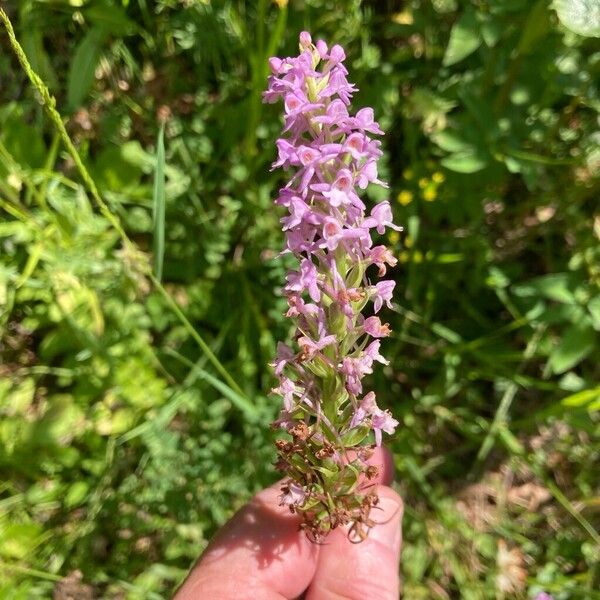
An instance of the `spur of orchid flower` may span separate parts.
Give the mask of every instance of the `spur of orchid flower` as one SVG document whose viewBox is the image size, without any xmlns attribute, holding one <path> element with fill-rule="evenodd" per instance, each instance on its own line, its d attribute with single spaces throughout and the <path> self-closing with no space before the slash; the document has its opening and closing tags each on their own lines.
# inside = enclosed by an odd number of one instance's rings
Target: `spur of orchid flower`
<svg viewBox="0 0 600 600">
<path fill-rule="evenodd" d="M 274 367 L 280 383 L 273 391 L 283 398 L 283 409 L 274 425 L 289 433 L 290 439 L 277 440 L 278 468 L 286 474 L 280 500 L 303 519 L 301 525 L 311 539 L 321 541 L 334 527 L 349 525 L 349 536 L 363 540 L 374 523 L 371 513 L 378 500 L 371 481 L 377 476 L 377 467 L 367 464 L 375 446 L 382 443 L 382 432 L 392 434 L 398 424 L 389 411 L 378 408 L 374 392 L 363 390 L 363 377 L 373 372 L 374 363 L 389 364 L 380 353 L 380 339 L 390 335 L 390 328 L 378 315 L 384 304 L 390 308 L 395 282 L 389 279 L 372 283 L 374 275 L 381 277 L 398 262 L 384 245 L 374 245 L 372 233 L 384 234 L 386 228 L 401 229 L 393 224 L 390 202 L 379 202 L 369 212 L 359 195 L 370 184 L 386 185 L 378 179 L 377 161 L 382 156 L 381 143 L 372 136 L 383 134 L 370 107 L 363 108 L 352 114 L 349 107 L 356 87 L 347 80 L 344 49 L 337 44 L 329 48 L 322 39 L 313 44 L 310 34 L 303 31 L 299 37 L 299 56 L 269 59 L 271 72 L 264 102 L 284 101 L 284 127 L 277 144 L 278 157 L 272 168 L 284 168 L 290 176 L 274 203 L 287 211 L 281 221 L 285 239 L 284 253 L 292 253 L 297 260 L 297 269 L 288 272 L 284 289 L 289 307 L 286 316 L 293 320 L 296 330 L 292 347 L 279 342 Z"/>
</svg>

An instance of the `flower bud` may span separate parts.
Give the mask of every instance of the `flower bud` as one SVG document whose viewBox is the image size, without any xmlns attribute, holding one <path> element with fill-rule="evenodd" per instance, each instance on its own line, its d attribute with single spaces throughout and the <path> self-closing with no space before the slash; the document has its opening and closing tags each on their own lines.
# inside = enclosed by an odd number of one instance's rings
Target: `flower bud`
<svg viewBox="0 0 600 600">
<path fill-rule="evenodd" d="M 277 75 L 280 73 L 283 62 L 280 58 L 275 57 L 271 57 L 268 62 L 269 62 L 269 66 L 273 75 Z"/>
<path fill-rule="evenodd" d="M 299 37 L 299 41 L 300 51 L 305 50 L 310 48 L 312 44 L 312 39 L 310 33 L 304 31 L 300 33 Z"/>
</svg>

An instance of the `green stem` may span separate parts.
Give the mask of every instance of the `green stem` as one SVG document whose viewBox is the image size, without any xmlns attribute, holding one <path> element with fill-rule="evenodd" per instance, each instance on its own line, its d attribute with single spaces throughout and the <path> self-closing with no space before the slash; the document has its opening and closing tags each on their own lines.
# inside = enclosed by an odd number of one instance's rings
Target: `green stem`
<svg viewBox="0 0 600 600">
<path fill-rule="evenodd" d="M 168 305 L 181 322 L 186 330 L 195 341 L 228 385 L 237 393 L 246 399 L 248 399 L 246 395 L 222 364 L 204 340 L 189 321 L 175 301 L 153 274 L 147 274 L 157 290 L 162 296 Z"/>
</svg>

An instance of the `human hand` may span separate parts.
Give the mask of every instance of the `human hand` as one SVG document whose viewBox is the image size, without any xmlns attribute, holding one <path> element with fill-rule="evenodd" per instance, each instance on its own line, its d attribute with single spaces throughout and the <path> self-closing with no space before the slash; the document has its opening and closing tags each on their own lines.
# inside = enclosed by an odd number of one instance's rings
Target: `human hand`
<svg viewBox="0 0 600 600">
<path fill-rule="evenodd" d="M 217 534 L 197 563 L 173 600 L 282 600 L 298 598 L 314 600 L 396 600 L 399 596 L 399 562 L 401 542 L 402 499 L 388 485 L 391 481 L 393 472 L 391 457 L 379 448 L 368 462 L 379 467 L 379 475 L 375 481 L 380 501 L 372 516 L 377 525 L 372 528 L 367 539 L 359 543 L 349 541 L 346 529 L 335 529 L 321 545 L 310 542 L 299 528 L 300 519 L 285 507 L 278 506 L 279 483 L 262 491 L 238 512 Z"/>
</svg>

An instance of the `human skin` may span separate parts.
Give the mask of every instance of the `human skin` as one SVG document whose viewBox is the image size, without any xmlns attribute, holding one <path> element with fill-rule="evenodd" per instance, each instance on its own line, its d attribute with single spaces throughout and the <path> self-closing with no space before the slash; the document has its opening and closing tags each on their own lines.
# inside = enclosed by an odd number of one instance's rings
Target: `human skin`
<svg viewBox="0 0 600 600">
<path fill-rule="evenodd" d="M 367 539 L 359 543 L 349 541 L 347 530 L 335 529 L 321 545 L 311 542 L 299 528 L 300 519 L 285 507 L 278 506 L 281 482 L 262 491 L 240 510 L 217 534 L 200 558 L 173 600 L 288 600 L 300 598 L 311 600 L 398 600 L 400 591 L 399 564 L 402 537 L 401 528 L 403 505 L 400 496 L 389 487 L 393 473 L 391 457 L 385 450 L 379 448 L 368 462 L 378 467 L 379 474 L 374 481 L 380 501 L 371 517 L 377 524 L 370 531 Z"/>
</svg>

